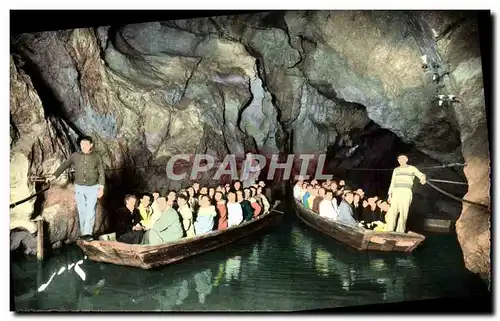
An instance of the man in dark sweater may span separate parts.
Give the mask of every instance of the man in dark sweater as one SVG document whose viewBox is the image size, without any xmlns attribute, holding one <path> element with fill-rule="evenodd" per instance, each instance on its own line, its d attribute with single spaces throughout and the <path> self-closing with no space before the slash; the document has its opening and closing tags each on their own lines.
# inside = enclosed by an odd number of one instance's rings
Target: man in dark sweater
<svg viewBox="0 0 500 321">
<path fill-rule="evenodd" d="M 79 143 L 81 148 L 81 152 L 76 152 L 71 155 L 69 159 L 62 163 L 52 176 L 49 178 L 49 182 L 55 180 L 67 169 L 73 165 L 75 169 L 75 197 L 79 216 L 80 232 L 80 237 L 88 240 L 92 239 L 93 230 L 94 228 L 97 199 L 102 197 L 104 191 L 105 177 L 103 164 L 101 158 L 96 152 L 92 150 L 93 144 L 91 137 L 86 136 L 81 138 Z"/>
<path fill-rule="evenodd" d="M 143 227 L 139 224 L 142 218 L 138 210 L 135 206 L 136 202 L 135 196 L 131 195 L 125 195 L 125 206 L 118 209 L 117 212 L 116 239 L 117 241 L 130 244 L 137 244 L 141 243 L 144 234 Z"/>
</svg>

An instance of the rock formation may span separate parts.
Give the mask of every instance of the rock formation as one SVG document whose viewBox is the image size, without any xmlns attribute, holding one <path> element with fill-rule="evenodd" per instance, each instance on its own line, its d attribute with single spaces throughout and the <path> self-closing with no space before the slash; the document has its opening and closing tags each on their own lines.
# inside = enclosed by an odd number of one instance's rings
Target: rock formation
<svg viewBox="0 0 500 321">
<path fill-rule="evenodd" d="M 354 167 L 391 167 L 397 152 L 408 152 L 412 163 L 421 167 L 467 162 L 464 174 L 460 167 L 426 171 L 429 177 L 468 181 L 468 191 L 454 186 L 445 189 L 472 201 L 489 205 L 489 161 L 480 50 L 475 16 L 462 12 L 292 11 L 153 22 L 117 27 L 105 27 L 24 34 L 12 39 L 11 69 L 11 201 L 17 201 L 33 193 L 38 187 L 28 180 L 29 176 L 50 173 L 74 150 L 78 134 L 91 134 L 108 170 L 105 197 L 100 201 L 96 230 L 103 231 L 109 224 L 112 209 L 125 191 L 134 192 L 161 187 L 178 188 L 185 182 L 166 180 L 164 166 L 172 155 L 206 153 L 222 160 L 229 153 L 239 154 L 251 149 L 266 153 L 328 153 L 330 169 L 361 184 L 368 179 L 378 182 L 366 186 L 375 192 L 387 189 L 390 173 L 373 174 L 342 170 Z M 440 213 L 458 219 L 457 232 L 467 268 L 482 274 L 489 274 L 489 211 L 449 199 L 427 186 L 416 186 L 415 211 L 419 213 Z M 49 222 L 52 245 L 73 240 L 78 230 L 71 184 L 62 180 L 44 195 L 11 210 L 11 228 L 35 232 L 30 219 L 41 213 Z M 458 101 L 439 104 L 438 95 L 455 95 Z"/>
</svg>

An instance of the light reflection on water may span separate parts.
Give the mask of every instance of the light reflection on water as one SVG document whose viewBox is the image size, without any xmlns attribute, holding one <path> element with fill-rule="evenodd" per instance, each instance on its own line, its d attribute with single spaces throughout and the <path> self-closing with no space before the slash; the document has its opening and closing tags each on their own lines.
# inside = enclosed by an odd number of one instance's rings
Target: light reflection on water
<svg viewBox="0 0 500 321">
<path fill-rule="evenodd" d="M 74 246 L 61 250 L 59 254 L 51 256 L 44 264 L 43 268 L 38 268 L 35 259 L 10 262 L 17 310 L 91 310 L 190 311 L 225 311 L 229 310 L 258 311 L 278 310 L 285 311 L 334 307 L 464 295 L 483 291 L 484 287 L 480 280 L 475 279 L 464 269 L 460 249 L 453 235 L 429 237 L 412 255 L 388 253 L 365 253 L 356 251 L 307 229 L 293 221 L 286 221 L 281 225 L 262 234 L 209 253 L 157 270 L 149 271 L 94 262 L 84 260 L 80 266 L 86 273 L 85 282 L 73 271 L 66 271 L 56 276 L 43 292 L 37 292 L 38 288 L 63 266 L 67 266 L 82 259 L 81 251 Z"/>
</svg>

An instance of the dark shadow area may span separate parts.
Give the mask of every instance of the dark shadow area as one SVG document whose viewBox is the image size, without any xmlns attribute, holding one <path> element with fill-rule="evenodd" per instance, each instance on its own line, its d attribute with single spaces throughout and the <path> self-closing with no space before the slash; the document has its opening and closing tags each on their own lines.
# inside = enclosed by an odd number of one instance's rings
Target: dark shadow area
<svg viewBox="0 0 500 321">
<path fill-rule="evenodd" d="M 121 164 L 118 170 L 108 170 L 106 173 L 106 183 L 105 192 L 101 201 L 104 213 L 108 217 L 103 217 L 103 222 L 108 222 L 106 230 L 102 232 L 104 233 L 115 231 L 115 223 L 117 218 L 115 216 L 116 210 L 124 205 L 124 197 L 128 194 L 133 194 L 138 196 L 147 190 L 147 182 L 142 174 L 135 166 L 133 159 L 144 153 L 138 149 L 137 151 L 123 158 L 125 162 Z"/>
</svg>

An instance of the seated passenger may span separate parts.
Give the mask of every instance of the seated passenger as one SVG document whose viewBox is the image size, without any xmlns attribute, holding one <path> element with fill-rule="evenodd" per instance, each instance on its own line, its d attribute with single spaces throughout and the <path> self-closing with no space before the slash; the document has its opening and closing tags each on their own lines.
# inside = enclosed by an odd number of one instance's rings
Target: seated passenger
<svg viewBox="0 0 500 321">
<path fill-rule="evenodd" d="M 223 198 L 223 195 L 221 191 L 217 191 L 214 196 L 214 200 L 216 203 L 216 207 L 218 215 L 218 221 L 217 228 L 218 230 L 225 229 L 228 227 L 228 215 L 226 206 L 226 202 Z"/>
<path fill-rule="evenodd" d="M 329 191 L 326 191 L 324 200 L 319 204 L 319 215 L 322 217 L 328 218 L 333 220 L 337 220 L 338 216 L 338 213 L 334 207 L 332 203 L 333 197 L 333 193 L 331 190 L 327 190 Z"/>
<path fill-rule="evenodd" d="M 142 244 L 153 245 L 178 241 L 184 236 L 184 233 L 180 219 L 177 211 L 167 205 L 167 200 L 163 197 L 158 198 L 158 207 L 161 213 L 158 219 L 149 230 L 146 231 L 143 238 Z"/>
<path fill-rule="evenodd" d="M 152 218 L 153 210 L 151 207 L 150 198 L 149 194 L 143 194 L 143 195 L 140 200 L 140 203 L 138 207 L 139 212 L 142 219 L 141 221 L 141 225 L 145 227 L 150 228 L 151 227 L 153 223 L 151 219 Z"/>
<path fill-rule="evenodd" d="M 126 195 L 124 199 L 124 206 L 117 210 L 116 239 L 119 242 L 130 244 L 140 244 L 144 233 L 143 228 L 140 224 L 141 218 L 139 211 L 135 208 L 136 200 L 135 196 L 131 195 Z"/>
<path fill-rule="evenodd" d="M 367 204 L 366 208 L 363 209 L 361 220 L 368 224 L 372 222 L 377 221 L 377 206 L 375 202 L 375 198 L 371 197 L 367 199 Z"/>
<path fill-rule="evenodd" d="M 178 207 L 177 211 L 178 211 L 182 218 L 182 223 L 183 227 L 186 237 L 190 237 L 195 236 L 195 233 L 193 219 L 193 213 L 187 202 L 187 198 L 183 195 L 179 195 L 177 198 Z"/>
<path fill-rule="evenodd" d="M 195 194 L 195 191 L 193 187 L 189 187 L 187 188 L 188 196 L 188 204 L 193 212 L 197 210 L 197 202 Z"/>
<path fill-rule="evenodd" d="M 259 186 L 257 189 L 257 193 L 261 201 L 264 215 L 265 214 L 268 213 L 270 209 L 270 204 L 267 198 L 264 193 L 265 192 L 263 187 Z"/>
<path fill-rule="evenodd" d="M 358 226 L 358 224 L 354 218 L 353 215 L 354 215 L 353 210 L 351 206 L 354 197 L 352 192 L 348 191 L 347 190 L 344 196 L 344 199 L 342 200 L 338 210 L 339 214 L 338 221 L 344 224 L 354 226 Z"/>
<path fill-rule="evenodd" d="M 211 186 L 208 190 L 208 195 L 211 201 L 212 200 L 213 200 L 215 193 L 215 189 L 212 187 Z"/>
<path fill-rule="evenodd" d="M 306 208 L 307 206 L 307 201 L 310 196 L 313 189 L 313 186 L 309 184 L 305 183 L 305 190 L 304 194 L 302 198 L 302 203 Z"/>
<path fill-rule="evenodd" d="M 323 187 L 322 187 L 318 190 L 318 194 L 320 194 L 314 198 L 312 209 L 315 213 L 319 213 L 319 206 L 320 204 L 324 199 L 326 193 L 326 189 Z"/>
<path fill-rule="evenodd" d="M 228 215 L 228 227 L 239 225 L 243 220 L 243 213 L 241 205 L 237 200 L 237 196 L 235 191 L 231 190 L 230 190 L 227 195 L 228 199 L 227 205 Z"/>
<path fill-rule="evenodd" d="M 200 184 L 197 182 L 196 182 L 192 184 L 192 187 L 194 191 L 194 196 L 195 194 L 196 198 L 200 190 Z"/>
<path fill-rule="evenodd" d="M 354 214 L 354 216 L 353 216 L 356 221 L 360 221 L 361 220 L 362 206 L 360 203 L 361 198 L 359 194 L 355 193 L 354 192 L 354 197 L 352 205 Z"/>
<path fill-rule="evenodd" d="M 319 190 L 315 188 L 314 187 L 311 191 L 311 194 L 307 201 L 307 208 L 312 210 L 313 208 L 313 204 L 316 197 L 318 197 Z"/>
<path fill-rule="evenodd" d="M 167 206 L 174 209 L 175 210 L 177 210 L 178 206 L 176 202 L 177 197 L 177 193 L 173 190 L 170 190 L 167 195 L 167 200 L 166 198 Z"/>
<path fill-rule="evenodd" d="M 252 207 L 250 201 L 245 197 L 249 194 L 249 190 L 245 188 L 244 192 L 239 190 L 237 193 L 238 200 L 242 208 L 243 212 L 243 219 L 246 221 L 250 221 L 253 217 L 254 213 L 254 209 Z M 242 194 L 245 193 L 245 196 Z"/>
<path fill-rule="evenodd" d="M 250 201 L 251 207 L 252 207 L 254 211 L 253 213 L 253 217 L 256 217 L 262 213 L 262 208 L 258 203 L 255 198 L 256 190 L 254 187 L 250 187 L 248 190 L 248 200 Z"/>
<path fill-rule="evenodd" d="M 196 221 L 194 222 L 196 235 L 200 235 L 208 233 L 212 231 L 214 227 L 214 221 L 217 214 L 214 206 L 210 204 L 210 198 L 206 195 L 202 194 L 200 200 Z"/>
<path fill-rule="evenodd" d="M 202 195 L 208 195 L 208 188 L 204 186 L 202 187 L 200 187 L 200 189 L 199 194 Z"/>
<path fill-rule="evenodd" d="M 356 191 L 356 195 L 357 193 L 360 197 L 360 199 L 361 201 L 365 199 L 365 194 L 363 189 L 359 188 Z"/>
<path fill-rule="evenodd" d="M 387 214 L 390 207 L 388 203 L 385 201 L 383 201 L 378 204 L 379 209 L 380 221 L 386 223 L 386 221 L 385 217 Z"/>
</svg>

